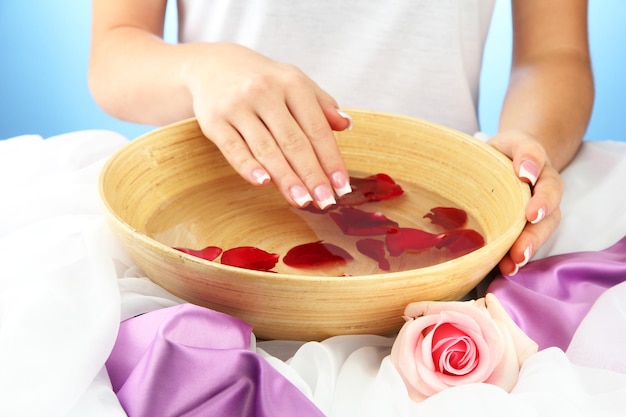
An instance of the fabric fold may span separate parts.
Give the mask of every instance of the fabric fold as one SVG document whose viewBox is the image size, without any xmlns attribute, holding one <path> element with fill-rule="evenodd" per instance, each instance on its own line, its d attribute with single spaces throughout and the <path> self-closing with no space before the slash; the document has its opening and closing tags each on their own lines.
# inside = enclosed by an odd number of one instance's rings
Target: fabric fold
<svg viewBox="0 0 626 417">
<path fill-rule="evenodd" d="M 522 330 L 539 344 L 539 348 L 557 347 L 566 350 L 576 330 L 597 299 L 606 290 L 626 280 L 626 236 L 611 247 L 600 251 L 589 251 L 558 255 L 531 262 L 514 276 L 508 277 L 500 275 L 490 284 L 487 291 L 495 294 L 507 311 Z"/>
<path fill-rule="evenodd" d="M 129 417 L 190 416 L 220 415 L 225 416 L 269 416 L 291 415 L 318 417 L 323 416 L 320 410 L 301 392 L 252 349 L 252 330 L 249 325 L 233 317 L 191 304 L 184 304 L 147 313 L 122 322 L 116 344 L 107 362 L 107 367 L 113 388 Z"/>
</svg>

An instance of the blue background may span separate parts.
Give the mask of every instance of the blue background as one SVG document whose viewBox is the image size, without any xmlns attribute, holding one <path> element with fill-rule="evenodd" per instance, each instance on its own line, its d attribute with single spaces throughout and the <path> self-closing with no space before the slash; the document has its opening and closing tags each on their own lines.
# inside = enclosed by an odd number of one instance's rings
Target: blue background
<svg viewBox="0 0 626 417">
<path fill-rule="evenodd" d="M 0 139 L 26 134 L 37 134 L 47 137 L 71 131 L 87 129 L 111 129 L 133 138 L 153 127 L 122 122 L 107 115 L 96 106 L 89 93 L 86 78 L 90 38 L 91 2 L 87 0 L 65 0 L 51 1 L 29 0 L 0 0 Z M 586 135 L 588 139 L 609 139 L 626 141 L 626 106 L 624 102 L 626 95 L 626 0 L 590 0 L 589 16 L 590 40 L 596 85 L 596 100 L 591 122 Z M 484 71 L 482 76 L 480 114 L 482 129 L 490 135 L 496 132 L 499 111 L 508 79 L 511 47 L 510 6 L 507 0 L 498 0 L 486 49 Z M 175 15 L 169 14 L 166 37 L 173 41 L 175 34 Z"/>
</svg>

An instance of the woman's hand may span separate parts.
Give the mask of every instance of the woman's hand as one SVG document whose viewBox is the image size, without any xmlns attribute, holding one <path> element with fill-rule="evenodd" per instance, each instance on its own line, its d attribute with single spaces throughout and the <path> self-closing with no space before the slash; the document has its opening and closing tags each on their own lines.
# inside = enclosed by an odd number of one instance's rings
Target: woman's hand
<svg viewBox="0 0 626 417">
<path fill-rule="evenodd" d="M 161 125 L 195 116 L 206 136 L 215 143 L 236 171 L 252 184 L 261 185 L 273 182 L 292 205 L 301 207 L 312 202 L 323 208 L 335 202 L 334 196 L 350 192 L 349 177 L 332 131 L 347 129 L 351 123 L 349 117 L 338 110 L 338 104 L 308 77 L 295 67 L 271 60 L 245 47 L 230 43 L 185 43 L 172 45 L 162 41 L 166 0 L 93 0 L 92 48 L 89 75 L 90 90 L 100 106 L 115 117 L 141 123 Z"/>
<path fill-rule="evenodd" d="M 531 258 L 540 246 L 544 244 L 559 224 L 561 215 L 559 206 L 563 191 L 563 183 L 558 173 L 567 166 L 577 153 L 583 138 L 593 105 L 594 87 L 588 43 L 587 16 L 588 0 L 555 0 L 548 2 L 537 0 L 515 0 L 511 2 L 513 22 L 513 50 L 509 83 L 503 104 L 499 124 L 499 133 L 489 142 L 513 160 L 515 174 L 532 186 L 533 195 L 526 208 L 527 225 L 499 265 L 502 274 L 512 275 Z"/>
<path fill-rule="evenodd" d="M 183 63 L 182 78 L 193 100 L 193 109 L 204 134 L 215 143 L 235 170 L 252 184 L 264 185 L 272 181 L 293 206 L 302 207 L 313 201 L 321 209 L 335 203 L 335 194 L 341 196 L 351 191 L 348 174 L 332 130 L 342 130 L 350 127 L 350 117 L 339 110 L 337 103 L 298 68 L 274 61 L 240 45 L 223 43 L 206 45 L 203 55 L 193 54 Z"/>
<path fill-rule="evenodd" d="M 544 244 L 560 223 L 561 213 L 559 207 L 564 188 L 562 179 L 559 174 L 552 166 L 542 145 L 532 136 L 520 131 L 505 131 L 499 133 L 489 140 L 490 144 L 512 159 L 515 173 L 523 181 L 529 184 L 532 190 L 532 196 L 525 210 L 527 222 L 523 230 L 507 254 L 499 263 L 500 270 L 503 274 L 511 276 L 527 263 L 540 246 Z"/>
</svg>

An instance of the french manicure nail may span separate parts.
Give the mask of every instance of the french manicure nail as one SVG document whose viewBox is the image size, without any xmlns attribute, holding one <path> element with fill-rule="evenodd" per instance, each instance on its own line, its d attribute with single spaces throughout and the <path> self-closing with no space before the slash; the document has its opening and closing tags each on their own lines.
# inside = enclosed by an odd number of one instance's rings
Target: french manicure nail
<svg viewBox="0 0 626 417">
<path fill-rule="evenodd" d="M 337 113 L 343 118 L 348 120 L 349 122 L 349 126 L 348 124 L 347 130 L 352 130 L 353 122 L 351 116 L 345 112 L 341 110 L 337 109 Z"/>
<path fill-rule="evenodd" d="M 331 205 L 336 204 L 336 201 L 328 187 L 324 185 L 319 185 L 321 186 L 316 187 L 314 191 L 316 202 L 319 208 L 323 210 L 324 209 Z"/>
<path fill-rule="evenodd" d="M 515 265 L 515 267 L 513 271 L 507 274 L 507 276 L 511 277 L 516 275 L 519 271 L 519 269 L 518 265 Z"/>
<path fill-rule="evenodd" d="M 254 179 L 259 185 L 263 185 L 269 182 L 271 179 L 268 173 L 265 171 L 261 169 L 257 169 L 253 170 L 252 175 Z"/>
<path fill-rule="evenodd" d="M 539 170 L 537 166 L 533 161 L 529 160 L 524 160 L 521 164 L 519 170 L 519 177 L 528 179 L 530 183 L 534 186 L 537 181 L 539 173 Z"/>
<path fill-rule="evenodd" d="M 295 186 L 290 189 L 290 196 L 299 207 L 304 207 L 308 203 L 313 201 L 311 196 L 303 187 L 299 186 Z"/>
<path fill-rule="evenodd" d="M 535 219 L 531 221 L 531 224 L 535 224 L 539 222 L 543 219 L 545 215 L 545 211 L 544 208 L 539 208 L 537 212 L 537 215 Z"/>
<path fill-rule="evenodd" d="M 341 172 L 336 172 L 331 175 L 331 181 L 336 194 L 340 197 L 351 192 L 352 189 L 348 180 L 345 175 Z"/>
<path fill-rule="evenodd" d="M 516 264 L 517 268 L 519 269 L 526 265 L 529 261 L 531 257 L 532 253 L 532 247 L 530 244 L 524 251 L 524 258 L 521 263 Z"/>
</svg>

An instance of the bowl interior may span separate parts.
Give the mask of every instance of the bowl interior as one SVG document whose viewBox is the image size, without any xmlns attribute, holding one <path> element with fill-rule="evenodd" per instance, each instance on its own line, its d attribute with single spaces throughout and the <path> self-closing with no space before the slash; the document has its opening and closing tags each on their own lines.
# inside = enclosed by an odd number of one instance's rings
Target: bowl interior
<svg viewBox="0 0 626 417">
<path fill-rule="evenodd" d="M 291 208 L 273 186 L 258 188 L 241 179 L 211 142 L 201 132 L 195 120 L 188 120 L 153 131 L 131 142 L 110 159 L 101 175 L 101 195 L 112 225 L 139 265 L 154 281 L 187 300 L 242 317 L 253 325 L 258 337 L 319 338 L 334 334 L 361 332 L 387 333 L 399 326 L 401 313 L 407 302 L 423 299 L 453 299 L 461 297 L 492 269 L 514 241 L 524 224 L 524 208 L 529 196 L 529 188 L 515 178 L 510 161 L 492 148 L 464 134 L 415 119 L 373 112 L 349 110 L 355 122 L 352 130 L 335 134 L 351 175 L 362 177 L 378 173 L 388 174 L 406 190 L 401 198 L 369 204 L 364 210 L 379 211 L 404 226 L 432 229 L 432 224 L 422 217 L 435 206 L 453 206 L 465 210 L 469 217 L 468 226 L 484 235 L 486 246 L 476 251 L 448 262 L 442 250 L 409 257 L 389 257 L 393 272 L 381 271 L 377 264 L 357 251 L 349 251 L 356 258 L 346 266 L 337 265 L 321 269 L 296 269 L 279 262 L 272 273 L 245 270 L 198 259 L 177 251 L 171 247 L 199 248 L 214 245 L 224 248 L 249 245 L 283 255 L 296 244 L 323 240 L 347 249 L 355 246 L 355 238 L 343 235 L 329 217 Z M 354 305 L 364 310 L 368 298 L 373 298 L 365 317 L 375 314 L 366 325 L 343 311 Z M 303 330 L 294 329 L 294 322 L 304 319 L 312 323 Z"/>
</svg>

